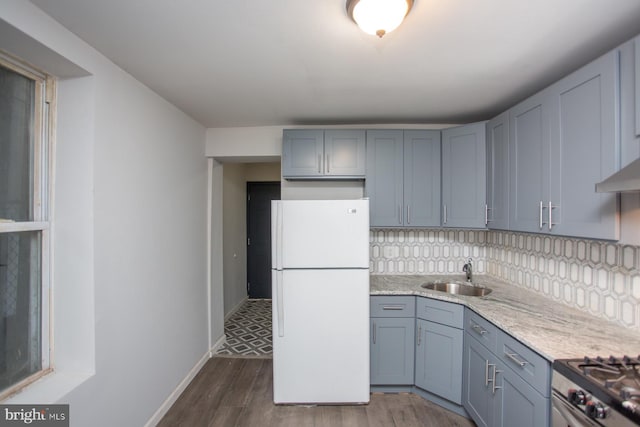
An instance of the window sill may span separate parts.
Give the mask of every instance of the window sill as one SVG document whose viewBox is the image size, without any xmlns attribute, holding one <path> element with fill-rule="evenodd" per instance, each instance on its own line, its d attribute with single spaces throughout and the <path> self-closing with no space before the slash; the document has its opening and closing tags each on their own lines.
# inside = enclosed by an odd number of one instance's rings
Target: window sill
<svg viewBox="0 0 640 427">
<path fill-rule="evenodd" d="M 94 375 L 93 373 L 70 372 L 65 373 L 54 371 L 26 387 L 21 391 L 3 401 L 2 404 L 51 404 L 59 402 L 62 398 Z"/>
</svg>

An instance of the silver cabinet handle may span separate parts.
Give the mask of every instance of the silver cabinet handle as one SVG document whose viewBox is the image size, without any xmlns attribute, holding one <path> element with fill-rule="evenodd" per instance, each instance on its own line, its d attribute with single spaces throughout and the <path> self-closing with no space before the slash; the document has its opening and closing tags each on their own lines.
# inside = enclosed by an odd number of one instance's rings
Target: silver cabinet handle
<svg viewBox="0 0 640 427">
<path fill-rule="evenodd" d="M 373 344 L 376 344 L 376 324 L 377 323 L 373 322 L 372 329 L 372 334 Z"/>
<path fill-rule="evenodd" d="M 402 224 L 402 208 L 399 204 L 398 206 L 398 221 L 401 226 Z"/>
<path fill-rule="evenodd" d="M 326 169 L 328 175 L 330 172 L 330 156 L 331 155 L 327 154 L 326 159 Z"/>
<path fill-rule="evenodd" d="M 473 330 L 477 333 L 482 336 L 483 335 L 488 332 L 486 330 L 480 326 L 476 324 L 473 324 L 472 327 Z"/>
<path fill-rule="evenodd" d="M 446 203 L 443 207 L 443 212 L 444 210 L 443 214 L 444 218 L 443 224 L 446 224 L 447 222 L 447 207 Z"/>
<path fill-rule="evenodd" d="M 401 305 L 383 305 L 382 309 L 385 310 L 403 310 L 405 307 Z"/>
<path fill-rule="evenodd" d="M 528 364 L 528 363 L 529 362 L 520 360 L 520 356 L 516 353 L 506 353 L 505 351 L 504 355 L 513 362 L 521 367 L 523 367 Z"/>
<path fill-rule="evenodd" d="M 485 205 L 485 225 L 488 225 L 489 219 L 488 212 L 493 209 L 487 207 L 489 206 L 486 203 Z"/>
<path fill-rule="evenodd" d="M 408 203 L 407 208 L 407 224 L 410 224 L 411 223 L 410 210 L 410 206 Z"/>
<path fill-rule="evenodd" d="M 321 167 L 322 165 L 322 155 L 319 154 L 318 157 L 318 172 L 319 174 L 322 173 Z"/>
<path fill-rule="evenodd" d="M 420 324 L 418 331 L 417 342 L 417 346 L 420 346 L 421 344 L 421 326 Z"/>
<path fill-rule="evenodd" d="M 547 223 L 543 221 L 543 209 L 545 209 L 548 207 L 544 206 L 544 205 L 542 201 L 540 201 L 539 204 L 539 229 L 542 230 L 544 225 Z"/>
<path fill-rule="evenodd" d="M 540 201 L 539 206 L 539 229 L 541 229 L 543 228 L 542 211 L 543 207 L 543 203 L 544 202 Z"/>
<path fill-rule="evenodd" d="M 485 387 L 487 387 L 492 380 L 490 379 L 489 378 L 489 367 L 492 366 L 496 366 L 494 365 L 489 363 L 489 360 L 486 360 L 485 371 Z"/>
<path fill-rule="evenodd" d="M 553 222 L 552 221 L 552 210 L 560 206 L 556 205 L 553 205 L 551 201 L 549 201 L 548 206 L 548 228 L 550 232 L 555 224 L 556 225 L 558 224 Z"/>
<path fill-rule="evenodd" d="M 496 390 L 504 388 L 501 386 L 497 386 L 496 383 L 496 377 L 498 373 L 502 373 L 502 371 L 497 369 L 496 365 L 492 365 L 494 366 L 492 382 L 492 393 L 495 395 Z"/>
</svg>

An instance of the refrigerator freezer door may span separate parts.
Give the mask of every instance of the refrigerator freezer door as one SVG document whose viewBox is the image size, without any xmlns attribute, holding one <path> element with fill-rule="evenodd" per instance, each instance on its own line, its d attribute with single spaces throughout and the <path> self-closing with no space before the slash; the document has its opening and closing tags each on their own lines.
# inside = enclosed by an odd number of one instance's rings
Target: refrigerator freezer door
<svg viewBox="0 0 640 427">
<path fill-rule="evenodd" d="M 369 201 L 363 200 L 304 201 L 300 200 L 275 202 L 275 223 L 271 227 L 275 237 L 273 249 L 275 254 L 274 268 L 281 269 L 312 268 L 369 268 Z"/>
<path fill-rule="evenodd" d="M 282 274 L 282 285 L 278 296 L 275 284 L 273 302 L 274 400 L 275 404 L 296 404 L 367 403 L 369 399 L 369 271 L 357 270 L 286 270 L 280 273 L 274 270 L 273 274 Z"/>
</svg>

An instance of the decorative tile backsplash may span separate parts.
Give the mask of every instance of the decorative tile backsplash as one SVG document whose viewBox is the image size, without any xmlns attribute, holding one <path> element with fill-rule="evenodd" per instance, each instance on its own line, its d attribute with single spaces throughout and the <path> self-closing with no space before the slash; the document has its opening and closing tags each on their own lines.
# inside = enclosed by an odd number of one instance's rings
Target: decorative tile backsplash
<svg viewBox="0 0 640 427">
<path fill-rule="evenodd" d="M 468 230 L 415 229 L 371 229 L 370 234 L 370 270 L 372 274 L 462 274 L 462 268 L 467 258 L 472 257 L 475 272 L 481 274 L 486 272 L 486 231 Z"/>
<path fill-rule="evenodd" d="M 487 274 L 541 294 L 551 299 L 632 328 L 640 328 L 640 247 L 593 240 L 510 232 L 472 230 L 412 229 L 372 229 L 370 233 L 370 270 L 372 274 L 462 274 L 462 266 L 468 257 L 473 257 L 474 271 L 480 274 Z"/>
<path fill-rule="evenodd" d="M 510 232 L 489 231 L 487 235 L 487 273 L 493 276 L 544 295 L 554 300 L 629 327 L 640 328 L 640 248 L 636 246 L 624 245 L 601 241 Z"/>
</svg>

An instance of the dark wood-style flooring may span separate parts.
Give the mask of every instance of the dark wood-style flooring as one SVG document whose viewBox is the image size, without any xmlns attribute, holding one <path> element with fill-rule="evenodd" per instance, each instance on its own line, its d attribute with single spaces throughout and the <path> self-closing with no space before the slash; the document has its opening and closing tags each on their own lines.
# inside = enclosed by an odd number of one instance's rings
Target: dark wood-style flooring
<svg viewBox="0 0 640 427">
<path fill-rule="evenodd" d="M 393 394 L 372 393 L 370 404 L 360 406 L 277 406 L 273 404 L 272 381 L 272 359 L 247 359 L 214 357 L 208 361 L 159 423 L 158 427 L 255 427 L 278 427 L 282 426 L 301 427 L 336 427 L 340 426 L 369 427 L 454 427 L 474 427 L 474 423 L 412 394 L 407 393 Z"/>
</svg>

